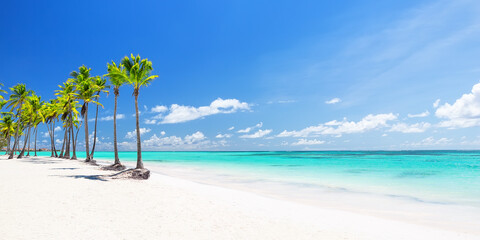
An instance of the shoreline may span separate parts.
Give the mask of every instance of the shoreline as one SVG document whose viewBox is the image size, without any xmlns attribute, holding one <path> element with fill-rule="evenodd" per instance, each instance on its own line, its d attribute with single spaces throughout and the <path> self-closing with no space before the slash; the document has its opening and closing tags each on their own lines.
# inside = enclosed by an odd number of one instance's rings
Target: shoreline
<svg viewBox="0 0 480 240">
<path fill-rule="evenodd" d="M 130 180 L 99 180 L 98 176 L 115 173 L 110 171 L 101 171 L 96 167 L 76 161 L 44 157 L 6 160 L 6 156 L 0 156 L 0 180 L 2 184 L 0 188 L 0 212 L 1 216 L 11 216 L 0 218 L 0 229 L 8 239 L 49 239 L 56 238 L 83 239 L 90 237 L 107 239 L 118 238 L 130 239 L 138 237 L 172 239 L 315 239 L 323 238 L 336 239 L 480 239 L 480 233 L 467 234 L 463 229 L 449 230 L 422 225 L 416 222 L 401 221 L 328 207 L 314 206 L 268 197 L 251 192 L 184 179 L 159 173 L 152 167 L 151 179 L 146 181 Z M 72 221 L 65 227 L 62 221 Z"/>
</svg>

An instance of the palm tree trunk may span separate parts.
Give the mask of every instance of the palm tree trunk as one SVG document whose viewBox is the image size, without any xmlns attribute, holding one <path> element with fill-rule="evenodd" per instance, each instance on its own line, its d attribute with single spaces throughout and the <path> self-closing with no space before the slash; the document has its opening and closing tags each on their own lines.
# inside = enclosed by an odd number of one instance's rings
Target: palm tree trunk
<svg viewBox="0 0 480 240">
<path fill-rule="evenodd" d="M 72 138 L 71 141 L 72 139 L 72 158 L 70 158 L 75 160 L 77 159 L 76 152 L 76 140 L 73 129 L 73 123 L 70 128 L 70 130 Z"/>
<path fill-rule="evenodd" d="M 63 158 L 64 154 L 65 146 L 66 146 L 67 130 L 65 129 L 63 141 L 62 146 L 60 153 L 59 158 Z"/>
<path fill-rule="evenodd" d="M 17 140 L 20 127 L 21 111 L 22 105 L 24 104 L 20 104 L 19 110 L 19 114 L 16 132 L 15 133 L 14 144 L 11 152 L 8 158 L 9 159 L 13 159 L 16 145 L 17 145 Z"/>
<path fill-rule="evenodd" d="M 89 153 L 89 142 L 88 125 L 88 103 L 84 102 L 85 106 L 84 122 L 85 124 L 84 128 L 85 130 L 85 137 L 86 147 L 85 145 L 86 151 L 86 162 L 90 162 L 91 160 Z"/>
<path fill-rule="evenodd" d="M 51 145 L 51 157 L 54 157 L 53 150 L 53 146 L 52 135 L 51 130 L 49 126 L 51 124 L 47 123 L 46 126 L 50 137 Z"/>
<path fill-rule="evenodd" d="M 36 144 L 37 140 L 38 126 L 36 126 L 35 129 L 34 133 L 35 131 L 34 149 L 34 153 L 35 152 L 34 156 L 36 157 L 37 155 L 37 151 Z"/>
<path fill-rule="evenodd" d="M 27 143 L 29 140 L 30 131 L 31 127 L 29 125 L 27 133 L 25 134 L 24 141 L 24 145 L 22 149 L 17 158 L 17 159 L 21 159 L 24 155 L 27 144 Z"/>
<path fill-rule="evenodd" d="M 5 154 L 6 156 L 9 152 L 10 150 L 11 138 L 11 137 L 8 133 L 7 136 L 7 150 Z"/>
<path fill-rule="evenodd" d="M 97 125 L 98 113 L 99 106 L 97 103 L 96 110 L 95 124 L 94 131 L 94 137 L 92 149 L 90 157 L 93 159 L 94 157 L 95 148 L 96 144 L 97 129 Z"/>
<path fill-rule="evenodd" d="M 30 146 L 31 140 L 30 129 L 29 131 L 28 143 L 27 150 L 27 156 L 26 154 L 27 157 L 30 156 Z"/>
<path fill-rule="evenodd" d="M 139 119 L 138 100 L 138 90 L 137 88 L 134 92 L 135 97 L 135 101 L 136 119 L 136 126 L 137 144 L 137 163 L 136 168 L 138 169 L 142 169 L 144 168 L 142 160 L 141 149 L 140 129 L 139 126 Z"/>
<path fill-rule="evenodd" d="M 55 144 L 55 121 L 53 121 L 52 124 L 52 139 L 53 149 L 55 156 L 55 157 L 59 157 L 58 156 Z"/>
<path fill-rule="evenodd" d="M 114 148 L 115 160 L 114 165 L 119 164 L 121 164 L 119 158 L 117 142 L 117 131 L 116 124 L 117 102 L 118 94 L 119 93 L 115 92 L 115 100 L 113 121 L 114 121 Z"/>
<path fill-rule="evenodd" d="M 65 132 L 66 130 L 66 146 L 64 156 L 65 159 L 69 159 L 70 157 L 70 140 L 69 127 L 66 127 Z"/>
</svg>

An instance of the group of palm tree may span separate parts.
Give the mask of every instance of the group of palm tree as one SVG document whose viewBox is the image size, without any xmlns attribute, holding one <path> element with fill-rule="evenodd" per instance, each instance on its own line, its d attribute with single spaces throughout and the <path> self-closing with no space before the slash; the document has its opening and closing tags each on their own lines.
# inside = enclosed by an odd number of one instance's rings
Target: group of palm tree
<svg viewBox="0 0 480 240">
<path fill-rule="evenodd" d="M 115 98 L 113 121 L 114 134 L 113 141 L 115 161 L 112 167 L 116 168 L 123 167 L 120 161 L 118 152 L 116 123 L 117 117 L 117 100 L 121 86 L 128 84 L 133 85 L 133 94 L 135 101 L 137 148 L 137 169 L 144 169 L 141 152 L 141 146 L 138 103 L 139 91 L 141 87 L 148 86 L 158 75 L 152 75 L 152 62 L 131 54 L 130 58 L 126 55 L 118 64 L 113 61 L 107 64 L 107 74 L 100 76 L 90 76 L 91 69 L 83 65 L 78 70 L 70 73 L 70 78 L 55 90 L 56 98 L 48 101 L 42 101 L 40 96 L 36 95 L 34 91 L 28 90 L 25 84 L 18 84 L 10 88 L 10 96 L 6 100 L 3 95 L 8 93 L 0 87 L 0 108 L 6 109 L 0 113 L 0 135 L 7 141 L 6 152 L 11 160 L 18 151 L 18 158 L 30 155 L 30 147 L 31 137 L 34 136 L 34 156 L 37 156 L 37 134 L 39 125 L 44 123 L 47 128 L 50 139 L 51 157 L 56 157 L 68 159 L 77 159 L 76 153 L 78 134 L 83 124 L 85 135 L 85 144 L 86 162 L 94 162 L 93 158 L 97 141 L 97 126 L 99 107 L 103 106 L 99 101 L 101 94 L 108 94 L 110 86 L 106 83 L 111 84 Z M 88 117 L 89 105 L 95 104 L 96 108 L 92 148 L 90 152 Z M 58 122 L 64 130 L 61 150 L 58 152 L 55 145 L 55 126 Z M 23 147 L 19 147 L 23 135 Z"/>
</svg>

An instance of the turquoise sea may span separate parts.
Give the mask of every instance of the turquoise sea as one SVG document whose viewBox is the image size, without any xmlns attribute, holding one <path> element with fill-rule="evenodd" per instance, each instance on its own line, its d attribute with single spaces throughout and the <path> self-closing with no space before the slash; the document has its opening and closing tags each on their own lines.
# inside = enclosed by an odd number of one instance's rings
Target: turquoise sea
<svg viewBox="0 0 480 240">
<path fill-rule="evenodd" d="M 166 174 L 188 177 L 210 183 L 222 185 L 226 184 L 242 186 L 246 188 L 258 186 L 268 190 L 273 190 L 283 188 L 304 193 L 311 189 L 313 194 L 314 190 L 362 193 L 369 193 L 391 197 L 411 199 L 415 201 L 450 204 L 448 203 L 480 207 L 480 151 L 314 151 L 300 151 L 298 152 L 143 152 L 143 158 L 146 168 Z M 131 166 L 136 159 L 136 152 L 120 152 L 120 159 Z M 114 158 L 113 152 L 95 152 L 95 159 L 110 161 Z M 40 156 L 48 156 L 51 154 L 43 151 Z M 84 153 L 79 152 L 77 157 L 82 158 Z"/>
</svg>

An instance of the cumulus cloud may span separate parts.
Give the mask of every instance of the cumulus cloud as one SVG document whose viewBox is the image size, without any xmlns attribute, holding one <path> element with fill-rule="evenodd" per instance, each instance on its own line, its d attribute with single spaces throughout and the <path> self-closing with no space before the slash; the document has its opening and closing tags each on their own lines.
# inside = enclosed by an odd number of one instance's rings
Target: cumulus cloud
<svg viewBox="0 0 480 240">
<path fill-rule="evenodd" d="M 184 138 L 175 136 L 159 137 L 155 134 L 148 139 L 143 141 L 146 148 L 152 149 L 166 147 L 179 147 L 179 146 L 188 148 L 194 146 L 198 146 L 205 145 L 209 143 L 203 133 L 198 131 L 190 135 L 186 135 Z M 160 135 L 164 135 L 163 131 Z"/>
<path fill-rule="evenodd" d="M 440 103 L 440 99 L 438 99 L 433 103 L 433 107 L 435 108 L 439 108 L 438 107 Z"/>
<path fill-rule="evenodd" d="M 168 107 L 161 105 L 157 105 L 154 107 L 152 107 L 151 112 L 156 113 L 162 113 L 168 111 Z"/>
<path fill-rule="evenodd" d="M 411 118 L 421 118 L 426 117 L 430 115 L 430 113 L 427 109 L 427 111 L 417 114 L 408 114 L 408 117 Z"/>
<path fill-rule="evenodd" d="M 419 133 L 426 132 L 424 131 L 431 127 L 431 125 L 430 123 L 422 122 L 421 123 L 417 123 L 409 125 L 405 123 L 399 123 L 395 124 L 391 127 L 389 131 L 392 132 L 412 133 Z"/>
<path fill-rule="evenodd" d="M 236 112 L 240 110 L 250 110 L 250 105 L 245 102 L 241 102 L 236 99 L 223 99 L 219 98 L 215 100 L 208 106 L 195 107 L 191 106 L 185 106 L 176 104 L 172 104 L 167 112 L 166 116 L 156 116 L 162 121 L 159 121 L 160 124 L 177 123 L 185 122 L 205 117 L 211 115 L 223 113 L 232 113 Z"/>
<path fill-rule="evenodd" d="M 480 82 L 479 84 L 474 85 L 470 93 L 464 94 L 452 104 L 446 103 L 438 107 L 435 113 L 436 116 L 440 118 L 447 119 L 440 122 L 439 125 L 441 127 L 454 128 L 463 128 L 475 126 L 480 126 Z"/>
<path fill-rule="evenodd" d="M 333 99 L 325 101 L 326 104 L 335 104 L 341 102 L 341 99 L 339 98 L 333 98 Z"/>
<path fill-rule="evenodd" d="M 254 126 L 245 128 L 245 129 L 238 130 L 237 132 L 240 133 L 248 133 L 252 130 L 257 128 L 261 128 L 263 126 L 263 122 L 261 122 L 259 123 Z"/>
<path fill-rule="evenodd" d="M 101 116 L 100 121 L 112 121 L 113 119 L 113 115 L 110 116 L 102 117 Z M 117 115 L 117 120 L 120 119 L 124 119 L 125 117 L 125 115 L 123 114 L 117 114 L 116 117 Z"/>
<path fill-rule="evenodd" d="M 227 129 L 230 130 L 228 131 L 234 130 L 235 127 L 233 126 Z"/>
<path fill-rule="evenodd" d="M 232 137 L 232 134 L 219 134 L 214 137 L 218 138 L 228 138 Z"/>
<path fill-rule="evenodd" d="M 249 134 L 240 136 L 240 138 L 260 138 L 265 136 L 271 133 L 272 131 L 271 129 L 267 129 L 265 130 L 259 129 L 258 131 L 252 134 Z"/>
<path fill-rule="evenodd" d="M 320 145 L 325 143 L 325 141 L 314 139 L 310 140 L 304 139 L 300 139 L 296 142 L 295 142 L 291 144 L 295 146 L 302 145 Z"/>
<path fill-rule="evenodd" d="M 336 135 L 356 133 L 361 133 L 383 127 L 387 126 L 387 122 L 397 119 L 397 116 L 392 113 L 387 114 L 378 114 L 376 115 L 370 114 L 366 116 L 361 120 L 357 122 L 352 121 L 348 121 L 344 119 L 340 121 L 335 120 L 314 126 L 311 126 L 298 131 L 287 131 L 285 130 L 281 133 L 276 136 L 279 137 L 305 137 L 323 135 Z"/>
<path fill-rule="evenodd" d="M 136 138 L 136 129 L 130 132 L 127 132 L 126 136 L 124 137 L 126 138 L 133 139 L 131 138 Z M 142 135 L 151 131 L 151 129 L 147 128 L 140 128 L 140 135 Z"/>
</svg>

